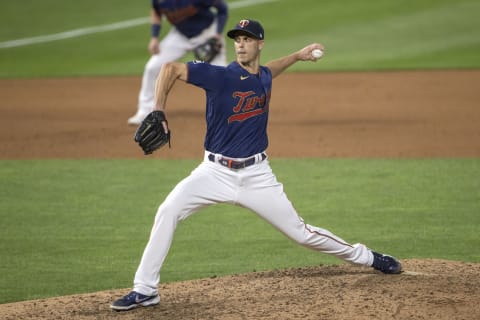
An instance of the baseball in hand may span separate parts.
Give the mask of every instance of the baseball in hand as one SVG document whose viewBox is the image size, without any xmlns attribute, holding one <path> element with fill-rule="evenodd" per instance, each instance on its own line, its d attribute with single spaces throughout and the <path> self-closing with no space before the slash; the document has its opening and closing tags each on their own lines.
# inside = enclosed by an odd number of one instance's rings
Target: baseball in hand
<svg viewBox="0 0 480 320">
<path fill-rule="evenodd" d="M 314 58 L 317 59 L 321 58 L 323 54 L 323 51 L 319 49 L 313 49 L 311 53 Z"/>
</svg>

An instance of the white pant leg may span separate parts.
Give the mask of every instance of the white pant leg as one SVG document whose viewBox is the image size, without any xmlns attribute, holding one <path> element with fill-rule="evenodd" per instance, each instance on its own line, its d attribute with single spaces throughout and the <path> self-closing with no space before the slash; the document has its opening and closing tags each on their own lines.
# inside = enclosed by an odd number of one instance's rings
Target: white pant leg
<svg viewBox="0 0 480 320">
<path fill-rule="evenodd" d="M 160 270 L 171 246 L 174 232 L 179 221 L 183 220 L 203 207 L 213 204 L 223 202 L 230 202 L 235 196 L 236 190 L 232 183 L 236 182 L 231 178 L 231 174 L 228 170 L 215 170 L 215 164 L 207 162 L 203 162 L 187 177 L 178 184 L 171 192 L 160 206 L 157 212 L 152 230 L 134 279 L 134 290 L 145 295 L 153 295 L 157 293 L 157 289 L 160 279 Z"/>
<path fill-rule="evenodd" d="M 356 244 L 352 245 L 327 230 L 307 224 L 298 215 L 294 207 L 287 197 L 283 190 L 283 185 L 277 181 L 267 161 L 265 161 L 256 166 L 252 166 L 251 174 L 245 178 L 245 191 L 240 194 L 239 204 L 253 211 L 285 235 L 301 245 L 311 249 L 335 256 L 343 260 L 353 263 L 366 266 L 370 266 L 373 261 L 373 256 L 370 250 L 364 244 Z"/>
<path fill-rule="evenodd" d="M 181 34 L 181 33 L 173 27 L 159 44 L 160 50 L 159 54 L 152 55 L 146 64 L 144 69 L 141 87 L 138 99 L 138 107 L 142 112 L 147 113 L 151 112 L 154 106 L 155 84 L 162 65 L 166 63 L 175 61 L 183 57 L 189 49 L 188 39 Z"/>
</svg>

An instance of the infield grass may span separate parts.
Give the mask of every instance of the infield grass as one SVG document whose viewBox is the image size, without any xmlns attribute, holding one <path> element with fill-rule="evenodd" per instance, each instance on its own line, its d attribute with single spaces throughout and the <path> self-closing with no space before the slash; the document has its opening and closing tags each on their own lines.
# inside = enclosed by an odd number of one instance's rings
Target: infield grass
<svg viewBox="0 0 480 320">
<path fill-rule="evenodd" d="M 0 273 L 0 303 L 76 293 L 129 287 L 148 237 L 156 209 L 170 190 L 198 164 L 197 160 L 33 160 L 15 161 L 1 160 L 0 165 L 0 218 L 2 229 L 0 236 Z M 480 159 L 397 160 L 337 159 L 273 159 L 272 165 L 288 196 L 307 223 L 328 229 L 350 242 L 362 242 L 375 249 L 393 254 L 400 258 L 436 258 L 480 262 L 480 215 Z M 217 276 L 255 271 L 324 264 L 342 263 L 335 258 L 306 249 L 290 241 L 269 225 L 249 211 L 229 205 L 217 205 L 201 211 L 179 224 L 172 248 L 162 271 L 162 282 Z"/>
</svg>

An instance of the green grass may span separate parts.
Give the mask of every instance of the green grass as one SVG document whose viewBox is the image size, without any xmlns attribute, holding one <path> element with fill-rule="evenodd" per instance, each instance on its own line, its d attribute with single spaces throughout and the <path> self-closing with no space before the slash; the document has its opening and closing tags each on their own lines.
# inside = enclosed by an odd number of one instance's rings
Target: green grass
<svg viewBox="0 0 480 320">
<path fill-rule="evenodd" d="M 154 161 L 124 160 L 0 160 L 0 273 L 0 303 L 115 288 L 129 287 L 149 234 L 156 208 L 176 183 L 196 166 L 196 160 Z M 378 250 L 394 254 L 400 258 L 437 258 L 479 262 L 480 161 L 476 159 L 372 160 L 311 159 L 297 160 L 277 159 L 271 163 L 294 205 L 308 223 L 329 229 L 350 242 L 360 241 Z M 289 71 L 311 71 L 464 68 L 480 68 L 480 40 L 478 36 L 480 3 L 472 0 L 362 1 L 280 0 L 247 8 L 231 10 L 228 28 L 242 18 L 260 19 L 266 29 L 266 46 L 262 54 L 262 62 L 287 54 L 311 42 L 321 41 L 327 47 L 327 55 L 318 63 L 297 63 Z M 162 282 L 271 269 L 337 263 L 335 258 L 313 252 L 292 243 L 263 221 L 244 209 L 220 204 L 207 209 L 180 224 L 170 253 L 162 271 Z M 64 77 L 83 76 L 140 75 L 148 58 L 149 25 L 142 25 L 126 29 L 88 35 L 70 39 L 13 48 L 0 48 L 0 78 Z M 0 42 L 51 34 L 149 16 L 149 4 L 126 0 L 42 1 L 0 1 Z M 228 47 L 229 60 L 233 59 L 233 50 Z"/>
<path fill-rule="evenodd" d="M 129 287 L 148 237 L 156 209 L 174 185 L 197 165 L 197 160 L 46 160 L 1 160 L 0 165 L 0 218 L 2 229 L 0 236 L 0 273 L 0 303 L 76 293 Z M 397 160 L 337 159 L 273 159 L 272 166 L 290 198 L 306 222 L 328 229 L 351 242 L 362 242 L 375 249 L 388 252 L 402 258 L 436 258 L 480 262 L 480 215 L 480 161 L 476 159 Z M 201 211 L 180 224 L 177 230 L 172 248 L 162 271 L 162 282 L 310 265 L 341 263 L 338 259 L 308 250 L 295 244 L 247 210 L 227 205 L 217 205 Z"/>
<path fill-rule="evenodd" d="M 266 30 L 266 47 L 262 54 L 262 62 L 287 54 L 315 41 L 323 42 L 328 50 L 325 58 L 319 63 L 297 63 L 289 71 L 311 71 L 461 68 L 480 68 L 480 38 L 477 33 L 480 28 L 480 20 L 476 17 L 480 9 L 480 2 L 472 0 L 425 0 L 395 1 L 373 0 L 367 2 L 352 0 L 336 1 L 300 0 L 280 0 L 274 2 L 231 10 L 227 28 L 232 27 L 239 19 L 247 17 L 261 20 Z M 148 58 L 147 45 L 149 37 L 149 26 L 145 24 L 127 29 L 88 35 L 64 40 L 13 48 L 0 48 L 0 78 L 85 76 L 108 75 L 140 75 Z M 0 42 L 62 32 L 75 29 L 101 25 L 148 16 L 149 4 L 123 0 L 85 1 L 69 2 L 57 0 L 40 1 L 0 1 Z M 231 41 L 228 48 L 229 61 L 234 58 Z M 168 30 L 167 22 L 162 34 Z M 189 54 L 185 60 L 193 58 Z"/>
</svg>

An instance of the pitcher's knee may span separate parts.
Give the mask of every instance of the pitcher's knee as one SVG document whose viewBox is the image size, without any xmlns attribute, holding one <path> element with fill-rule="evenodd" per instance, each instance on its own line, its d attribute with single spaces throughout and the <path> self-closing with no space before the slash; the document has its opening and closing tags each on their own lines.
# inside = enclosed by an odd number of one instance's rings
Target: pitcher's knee
<svg viewBox="0 0 480 320">
<path fill-rule="evenodd" d="M 297 232 L 288 234 L 287 235 L 290 239 L 294 241 L 298 244 L 302 246 L 309 247 L 311 246 L 311 240 L 308 234 L 307 234 L 303 232 Z"/>
<path fill-rule="evenodd" d="M 180 221 L 180 213 L 178 209 L 167 205 L 163 204 L 158 208 L 155 219 L 156 221 L 161 219 L 164 220 L 173 221 L 176 223 L 179 219 Z"/>
<path fill-rule="evenodd" d="M 185 208 L 184 206 L 180 206 L 174 201 L 166 201 L 157 209 L 156 219 L 160 218 L 158 217 L 162 217 L 165 219 L 169 220 L 173 220 L 176 222 L 186 219 L 190 214 L 190 211 Z"/>
</svg>

